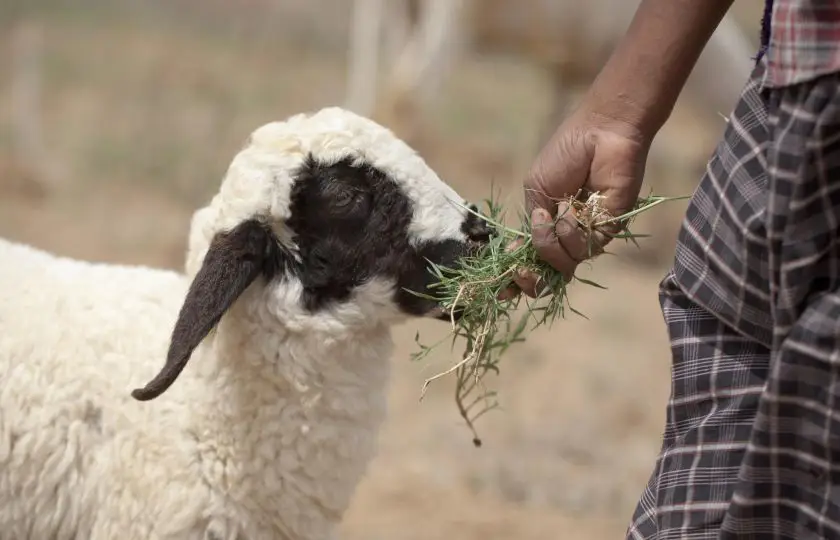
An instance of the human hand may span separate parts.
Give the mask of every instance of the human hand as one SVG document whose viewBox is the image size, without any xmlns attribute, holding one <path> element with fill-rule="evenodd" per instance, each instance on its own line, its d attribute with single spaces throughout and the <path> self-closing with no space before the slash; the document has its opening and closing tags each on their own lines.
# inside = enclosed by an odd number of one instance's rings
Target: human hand
<svg viewBox="0 0 840 540">
<path fill-rule="evenodd" d="M 598 203 L 611 216 L 616 217 L 633 209 L 639 194 L 652 136 L 628 122 L 593 112 L 593 108 L 584 103 L 577 111 L 567 118 L 537 156 L 524 182 L 526 210 L 530 214 L 532 226 L 532 241 L 540 258 L 562 273 L 567 280 L 571 279 L 580 263 L 602 252 L 604 247 L 621 228 L 620 224 L 610 224 L 596 231 L 588 231 L 580 225 L 575 210 L 560 199 L 576 196 L 580 192 L 584 200 L 590 193 L 597 192 L 603 197 Z M 514 278 L 515 286 L 503 294 L 504 298 L 514 295 L 520 291 L 531 297 L 539 297 L 543 288 L 534 272 L 521 269 Z"/>
</svg>

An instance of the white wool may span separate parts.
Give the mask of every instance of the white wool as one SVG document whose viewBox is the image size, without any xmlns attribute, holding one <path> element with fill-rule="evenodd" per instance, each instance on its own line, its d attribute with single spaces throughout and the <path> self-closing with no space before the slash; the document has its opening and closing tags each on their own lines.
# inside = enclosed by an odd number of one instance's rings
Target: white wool
<svg viewBox="0 0 840 540">
<path fill-rule="evenodd" d="M 461 238 L 462 199 L 430 170 L 420 157 L 383 127 L 340 109 L 331 108 L 257 128 L 243 150 L 233 160 L 216 197 L 192 218 L 185 274 L 151 268 L 98 264 L 60 257 L 0 239 L 0 539 L 179 540 L 329 539 L 376 449 L 377 432 L 386 415 L 386 390 L 392 344 L 389 325 L 403 317 L 389 301 L 394 284 L 374 279 L 357 290 L 350 302 L 310 315 L 300 305 L 301 284 L 296 279 L 251 285 L 233 305 L 215 330 L 197 347 L 179 379 L 157 399 L 140 403 L 129 393 L 153 378 L 164 363 L 172 329 L 192 277 L 199 268 L 213 235 L 256 215 L 270 218 L 284 244 L 294 240 L 281 224 L 289 215 L 291 173 L 310 151 L 317 157 L 355 155 L 392 175 L 416 205 L 411 230 L 414 240 Z"/>
</svg>

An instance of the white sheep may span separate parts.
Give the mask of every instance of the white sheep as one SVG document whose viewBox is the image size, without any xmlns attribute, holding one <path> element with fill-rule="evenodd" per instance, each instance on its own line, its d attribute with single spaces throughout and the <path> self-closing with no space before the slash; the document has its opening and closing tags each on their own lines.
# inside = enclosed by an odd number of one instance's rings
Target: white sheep
<svg viewBox="0 0 840 540">
<path fill-rule="evenodd" d="M 430 281 L 426 258 L 446 265 L 488 238 L 488 230 L 464 208 L 465 203 L 415 152 L 383 126 L 336 107 L 260 126 L 233 160 L 215 198 L 193 215 L 184 274 L 160 269 L 99 264 L 60 257 L 22 245 L 0 240 L 0 539 L 177 540 L 331 539 L 376 448 L 378 430 L 386 414 L 386 391 L 392 347 L 390 326 L 411 316 L 446 317 L 435 304 L 405 290 L 423 291 Z"/>
</svg>

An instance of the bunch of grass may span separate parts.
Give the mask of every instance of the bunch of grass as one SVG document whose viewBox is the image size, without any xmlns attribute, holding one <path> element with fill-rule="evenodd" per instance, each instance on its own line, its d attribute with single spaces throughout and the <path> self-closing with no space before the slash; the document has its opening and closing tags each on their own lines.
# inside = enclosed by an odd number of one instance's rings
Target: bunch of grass
<svg viewBox="0 0 840 540">
<path fill-rule="evenodd" d="M 585 318 L 583 314 L 570 305 L 567 292 L 570 283 L 556 270 L 540 258 L 531 240 L 531 222 L 520 211 L 521 230 L 504 226 L 504 210 L 493 195 L 486 202 L 487 213 L 470 211 L 485 221 L 494 232 L 490 242 L 475 254 L 462 258 L 454 269 L 428 262 L 436 280 L 431 288 L 432 294 L 413 293 L 436 301 L 452 315 L 450 335 L 432 345 L 421 344 L 419 331 L 415 339 L 420 350 L 412 355 L 413 360 L 420 360 L 451 337 L 453 348 L 459 337 L 465 341 L 465 351 L 460 361 L 424 381 L 421 399 L 432 382 L 447 376 L 455 376 L 455 399 L 458 412 L 472 433 L 474 445 L 481 446 L 481 441 L 474 423 L 486 413 L 498 407 L 496 392 L 487 389 L 483 379 L 490 373 L 498 375 L 501 356 L 515 343 L 523 341 L 527 332 L 565 317 L 567 310 Z M 597 193 L 579 193 L 556 203 L 565 202 L 579 225 L 592 240 L 597 233 L 634 242 L 643 235 L 631 234 L 629 227 L 635 217 L 665 202 L 686 198 L 653 196 L 639 198 L 633 210 L 619 216 L 610 216 L 599 203 L 603 197 Z M 544 293 L 535 301 L 522 294 L 502 300 L 501 293 L 510 287 L 518 269 L 526 269 L 538 275 Z M 523 300 L 527 305 L 524 314 L 514 321 L 513 315 Z M 574 276 L 571 280 L 603 289 L 598 283 Z M 590 255 L 594 255 L 594 247 L 590 242 Z M 455 317 L 456 310 L 461 312 L 460 317 Z M 518 245 L 510 250 L 515 241 Z"/>
</svg>

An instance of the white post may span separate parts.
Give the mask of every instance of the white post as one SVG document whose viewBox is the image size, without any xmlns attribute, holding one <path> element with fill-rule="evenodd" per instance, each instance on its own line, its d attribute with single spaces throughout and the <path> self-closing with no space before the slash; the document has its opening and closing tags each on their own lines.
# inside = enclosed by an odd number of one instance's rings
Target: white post
<svg viewBox="0 0 840 540">
<path fill-rule="evenodd" d="M 354 4 L 352 25 L 350 35 L 351 42 L 348 52 L 345 107 L 359 114 L 367 116 L 372 114 L 376 97 L 377 78 L 379 55 L 379 40 L 381 24 L 383 16 L 383 0 L 355 0 Z"/>
<path fill-rule="evenodd" d="M 58 183 L 58 174 L 52 158 L 46 148 L 43 136 L 41 112 L 43 37 L 43 28 L 37 23 L 30 21 L 22 21 L 16 25 L 11 34 L 12 58 L 11 87 L 11 108 L 14 150 L 16 158 L 20 164 L 30 170 L 35 175 L 36 180 L 45 191 L 51 191 Z"/>
</svg>

